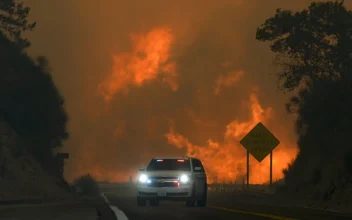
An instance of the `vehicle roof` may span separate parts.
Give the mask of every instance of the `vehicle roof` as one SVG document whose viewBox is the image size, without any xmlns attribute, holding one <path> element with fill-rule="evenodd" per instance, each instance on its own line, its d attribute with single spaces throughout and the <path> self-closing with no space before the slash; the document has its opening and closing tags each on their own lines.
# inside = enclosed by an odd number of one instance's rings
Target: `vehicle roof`
<svg viewBox="0 0 352 220">
<path fill-rule="evenodd" d="M 152 159 L 197 159 L 193 157 L 183 156 L 169 157 L 171 156 L 167 157 L 155 157 Z"/>
</svg>

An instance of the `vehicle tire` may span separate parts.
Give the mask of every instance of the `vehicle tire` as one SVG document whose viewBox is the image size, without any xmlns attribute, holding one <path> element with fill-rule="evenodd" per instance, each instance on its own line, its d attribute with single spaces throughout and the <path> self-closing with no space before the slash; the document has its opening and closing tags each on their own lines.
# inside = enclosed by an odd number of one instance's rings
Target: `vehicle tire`
<svg viewBox="0 0 352 220">
<path fill-rule="evenodd" d="M 206 183 L 204 189 L 205 189 L 203 193 L 202 199 L 198 200 L 197 201 L 197 206 L 200 207 L 206 207 L 207 203 L 207 190 Z"/>
<path fill-rule="evenodd" d="M 159 200 L 155 199 L 149 201 L 150 206 L 158 206 L 159 204 Z"/>
<path fill-rule="evenodd" d="M 137 205 L 140 206 L 146 206 L 146 200 L 139 197 L 137 197 Z"/>
<path fill-rule="evenodd" d="M 186 205 L 187 207 L 191 207 L 195 206 L 195 203 L 196 201 L 194 197 L 195 197 L 196 191 L 195 184 L 193 184 L 192 190 L 192 194 L 189 200 L 186 201 Z"/>
<path fill-rule="evenodd" d="M 195 200 L 189 199 L 191 200 L 187 200 L 186 202 L 186 206 L 189 207 L 193 207 L 195 204 Z"/>
</svg>

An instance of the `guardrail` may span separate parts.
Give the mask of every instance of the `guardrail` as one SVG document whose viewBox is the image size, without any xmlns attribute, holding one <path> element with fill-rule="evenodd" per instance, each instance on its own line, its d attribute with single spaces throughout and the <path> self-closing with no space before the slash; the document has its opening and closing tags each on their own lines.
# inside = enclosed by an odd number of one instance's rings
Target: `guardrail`
<svg viewBox="0 0 352 220">
<path fill-rule="evenodd" d="M 245 191 L 252 192 L 265 193 L 270 192 L 270 185 L 258 185 L 250 184 L 248 188 L 247 189 L 247 185 L 239 184 L 208 184 L 208 191 L 211 192 L 241 192 Z"/>
<path fill-rule="evenodd" d="M 208 184 L 208 191 L 211 192 L 251 192 L 266 193 L 270 192 L 270 185 L 266 184 L 267 185 L 254 184 L 250 184 L 248 188 L 247 189 L 247 185 L 239 184 L 224 184 L 216 183 L 214 184 Z M 135 186 L 135 185 L 134 181 L 133 183 L 128 182 L 126 183 L 100 183 L 98 184 L 100 188 L 112 188 L 116 187 L 121 188 L 129 188 Z"/>
</svg>

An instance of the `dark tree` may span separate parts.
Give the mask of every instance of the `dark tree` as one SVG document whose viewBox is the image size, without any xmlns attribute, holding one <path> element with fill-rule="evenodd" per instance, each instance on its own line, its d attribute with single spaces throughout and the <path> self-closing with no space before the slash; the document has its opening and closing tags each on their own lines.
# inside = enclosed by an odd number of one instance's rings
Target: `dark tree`
<svg viewBox="0 0 352 220">
<path fill-rule="evenodd" d="M 351 170 L 351 158 L 346 156 L 352 154 L 352 148 L 349 144 L 349 136 L 352 132 L 352 100 L 350 96 L 352 90 L 352 12 L 345 9 L 343 1 L 311 3 L 308 8 L 299 12 L 277 9 L 276 14 L 264 22 L 257 30 L 256 40 L 271 42 L 270 49 L 277 54 L 278 64 L 283 66 L 282 71 L 278 75 L 278 86 L 283 91 L 291 91 L 297 89 L 297 95 L 291 98 L 287 106 L 288 112 L 297 114 L 296 130 L 299 137 L 298 144 L 300 152 L 296 160 L 285 172 L 287 182 L 303 188 L 308 184 L 319 184 L 324 178 L 321 170 L 334 169 L 335 174 L 341 171 L 341 167 L 334 167 L 341 159 L 345 161 L 345 170 Z"/>
<path fill-rule="evenodd" d="M 278 75 L 280 80 L 279 85 L 281 90 L 292 90 L 298 87 L 301 81 L 307 77 L 313 80 L 321 80 L 325 79 L 332 80 L 340 79 L 341 77 L 348 78 L 350 77 L 349 71 L 352 64 L 352 38 L 352 12 L 347 10 L 344 6 L 342 1 L 337 1 L 333 2 L 326 2 L 312 3 L 309 8 L 300 12 L 293 13 L 293 11 L 277 9 L 276 14 L 272 17 L 266 20 L 264 24 L 257 28 L 256 39 L 262 41 L 267 41 L 271 42 L 270 48 L 274 52 L 278 53 L 278 63 L 284 67 L 283 72 Z"/>
<path fill-rule="evenodd" d="M 22 37 L 22 33 L 26 31 L 31 31 L 36 27 L 36 22 L 28 23 L 28 16 L 30 11 L 30 7 L 25 7 L 22 2 L 18 3 L 14 0 L 0 0 L 0 31 L 9 39 L 15 42 L 22 48 L 28 47 L 30 44 L 28 40 Z"/>
<path fill-rule="evenodd" d="M 29 45 L 27 39 L 22 39 L 20 35 L 22 31 L 33 29 L 35 23 L 28 25 L 27 20 L 29 9 L 21 4 L 14 3 L 14 1 L 6 0 L 0 1 L 0 95 L 0 114 L 15 130 L 20 136 L 28 142 L 28 150 L 34 154 L 34 156 L 42 162 L 47 164 L 52 161 L 52 149 L 62 146 L 62 141 L 68 138 L 68 134 L 66 129 L 67 117 L 64 107 L 64 102 L 52 79 L 47 61 L 44 56 L 33 60 L 23 49 L 25 45 Z"/>
</svg>

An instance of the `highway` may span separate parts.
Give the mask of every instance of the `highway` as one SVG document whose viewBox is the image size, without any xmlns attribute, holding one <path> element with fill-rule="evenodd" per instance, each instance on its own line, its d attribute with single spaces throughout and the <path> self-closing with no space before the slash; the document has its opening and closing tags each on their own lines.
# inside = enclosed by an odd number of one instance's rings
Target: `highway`
<svg viewBox="0 0 352 220">
<path fill-rule="evenodd" d="M 262 220 L 266 219 L 287 220 L 305 219 L 310 220 L 327 220 L 334 219 L 339 220 L 352 219 L 352 215 L 343 214 L 326 211 L 317 210 L 280 204 L 276 204 L 276 202 L 272 197 L 268 196 L 237 192 L 238 193 L 215 193 L 209 192 L 208 199 L 208 206 L 203 208 L 199 207 L 186 207 L 183 202 L 179 202 L 163 201 L 156 207 L 147 206 L 143 207 L 137 207 L 134 188 L 130 186 L 114 184 L 116 185 L 106 185 L 101 188 L 103 194 L 114 209 L 118 210 L 118 220 L 123 220 L 127 219 L 132 220 L 185 220 L 204 219 L 227 220 L 239 219 L 248 220 Z"/>
</svg>

